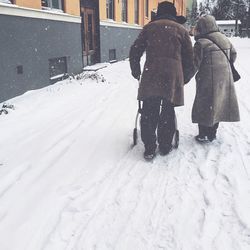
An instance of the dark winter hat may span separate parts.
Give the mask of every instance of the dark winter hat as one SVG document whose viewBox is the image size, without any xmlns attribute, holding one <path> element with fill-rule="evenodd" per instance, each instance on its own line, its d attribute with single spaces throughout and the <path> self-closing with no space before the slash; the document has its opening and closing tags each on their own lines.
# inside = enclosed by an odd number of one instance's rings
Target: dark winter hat
<svg viewBox="0 0 250 250">
<path fill-rule="evenodd" d="M 158 4 L 157 13 L 157 17 L 163 16 L 165 15 L 169 15 L 175 18 L 176 18 L 177 22 L 181 24 L 184 24 L 186 22 L 186 18 L 183 16 L 177 16 L 177 12 L 175 7 L 173 3 L 166 1 L 165 1 Z"/>
<path fill-rule="evenodd" d="M 157 12 L 157 16 L 160 16 L 168 14 L 174 17 L 176 17 L 177 13 L 176 9 L 173 3 L 167 2 L 169 1 L 165 1 L 158 4 Z"/>
</svg>

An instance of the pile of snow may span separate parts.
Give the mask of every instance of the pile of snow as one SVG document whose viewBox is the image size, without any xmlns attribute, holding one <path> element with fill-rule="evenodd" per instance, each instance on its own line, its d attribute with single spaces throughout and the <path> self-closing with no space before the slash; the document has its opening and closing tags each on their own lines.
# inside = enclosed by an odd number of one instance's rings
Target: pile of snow
<svg viewBox="0 0 250 250">
<path fill-rule="evenodd" d="M 231 39 L 238 52 L 236 67 L 243 78 L 235 84 L 238 96 L 241 114 L 241 123 L 221 123 L 218 132 L 218 139 L 211 144 L 201 145 L 195 142 L 194 137 L 197 132 L 197 125 L 191 123 L 191 110 L 195 92 L 195 79 L 185 86 L 185 106 L 176 109 L 180 134 L 180 147 L 164 157 L 158 155 L 152 163 L 145 162 L 142 156 L 144 148 L 141 142 L 132 149 L 132 134 L 137 107 L 136 99 L 138 84 L 130 75 L 129 63 L 127 60 L 111 64 L 89 77 L 79 76 L 78 80 L 71 78 L 42 89 L 28 92 L 7 102 L 16 108 L 7 115 L 0 115 L 1 136 L 0 149 L 0 249 L 9 250 L 28 250 L 97 249 L 136 250 L 141 249 L 198 250 L 250 250 L 250 129 L 249 125 L 250 109 L 249 97 L 250 89 L 249 79 L 250 49 L 249 39 L 237 39 Z"/>
</svg>

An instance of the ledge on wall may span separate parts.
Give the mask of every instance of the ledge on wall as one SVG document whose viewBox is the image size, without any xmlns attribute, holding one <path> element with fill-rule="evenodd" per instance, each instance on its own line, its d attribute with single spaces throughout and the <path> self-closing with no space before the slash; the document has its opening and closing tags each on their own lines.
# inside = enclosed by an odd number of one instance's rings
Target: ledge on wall
<svg viewBox="0 0 250 250">
<path fill-rule="evenodd" d="M 118 60 L 112 60 L 108 62 L 112 64 L 118 62 Z"/>
<path fill-rule="evenodd" d="M 96 64 L 87 66 L 83 68 L 83 71 L 97 71 L 101 69 L 106 68 L 108 65 L 108 63 L 98 63 Z"/>
<path fill-rule="evenodd" d="M 123 23 L 125 22 L 121 23 L 117 22 L 113 20 L 102 20 L 101 22 L 100 20 L 100 25 L 110 27 L 119 27 L 124 28 L 137 29 L 141 30 L 142 28 L 143 27 L 137 24 L 133 24 Z"/>
<path fill-rule="evenodd" d="M 62 11 L 64 10 L 51 8 L 47 7 L 43 7 L 42 5 L 42 10 L 44 10 L 58 13 L 65 13 Z"/>
</svg>

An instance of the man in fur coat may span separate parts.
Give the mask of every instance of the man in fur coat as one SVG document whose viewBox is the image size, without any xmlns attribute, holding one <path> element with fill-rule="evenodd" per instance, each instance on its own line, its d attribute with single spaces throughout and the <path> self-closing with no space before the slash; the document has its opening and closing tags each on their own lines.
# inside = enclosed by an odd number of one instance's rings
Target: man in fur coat
<svg viewBox="0 0 250 250">
<path fill-rule="evenodd" d="M 192 44 L 188 32 L 181 24 L 185 22 L 185 18 L 181 16 L 177 16 L 176 8 L 172 3 L 165 1 L 159 3 L 156 17 L 149 24 L 145 25 L 143 29 L 131 47 L 129 56 L 132 75 L 135 79 L 141 80 L 138 92 L 138 100 L 142 101 L 141 122 L 141 137 L 145 147 L 144 158 L 147 160 L 154 158 L 158 140 L 160 155 L 166 155 L 172 150 L 172 141 L 175 130 L 175 112 L 174 107 L 184 105 L 184 85 L 194 76 L 193 53 Z M 141 77 L 140 59 L 144 52 L 146 52 L 146 60 Z"/>
</svg>

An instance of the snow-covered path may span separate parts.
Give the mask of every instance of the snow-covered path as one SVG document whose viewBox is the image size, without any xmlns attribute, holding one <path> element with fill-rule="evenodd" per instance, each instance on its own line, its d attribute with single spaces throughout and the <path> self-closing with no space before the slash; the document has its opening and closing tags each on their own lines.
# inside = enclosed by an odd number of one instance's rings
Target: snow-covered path
<svg viewBox="0 0 250 250">
<path fill-rule="evenodd" d="M 209 145 L 201 145 L 196 143 L 193 138 L 197 131 L 196 125 L 192 124 L 190 116 L 195 90 L 194 79 L 185 88 L 186 106 L 176 109 L 180 133 L 180 147 L 167 156 L 157 156 L 153 163 L 143 161 L 143 146 L 140 141 L 136 147 L 131 148 L 133 127 L 137 106 L 137 83 L 130 75 L 128 61 L 118 62 L 98 71 L 99 76 L 103 75 L 106 81 L 86 79 L 64 81 L 40 90 L 31 91 L 8 102 L 16 107 L 7 115 L 0 115 L 1 138 L 0 136 L 0 250 L 105 250 L 109 249 L 124 250 L 250 250 L 250 128 L 249 124 L 250 112 L 250 74 L 248 68 L 250 61 L 250 39 L 232 39 L 238 51 L 237 67 L 242 75 L 241 81 L 235 84 L 239 100 L 241 115 L 241 123 L 220 123 L 217 140 Z"/>
</svg>

